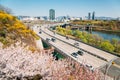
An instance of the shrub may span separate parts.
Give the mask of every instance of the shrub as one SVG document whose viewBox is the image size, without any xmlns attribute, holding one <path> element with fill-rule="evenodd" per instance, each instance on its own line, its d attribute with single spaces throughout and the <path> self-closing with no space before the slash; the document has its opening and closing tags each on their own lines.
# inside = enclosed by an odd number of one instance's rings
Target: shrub
<svg viewBox="0 0 120 80">
<path fill-rule="evenodd" d="M 23 44 L 25 40 L 26 42 L 25 43 L 29 45 L 29 42 L 34 43 L 36 38 L 38 41 L 39 38 L 36 34 L 36 33 L 29 29 L 21 22 L 13 16 L 4 12 L 0 11 L 0 25 L 1 23 L 0 28 L 0 36 L 6 38 L 6 37 L 10 37 L 9 43 L 10 42 L 11 43 L 15 40 L 23 41 Z M 6 44 L 7 42 L 7 40 L 3 40 L 2 38 L 2 43 Z"/>
<path fill-rule="evenodd" d="M 105 50 L 107 50 L 111 52 L 112 52 L 116 49 L 114 47 L 109 41 L 105 40 L 106 41 L 101 42 L 100 47 Z"/>
<path fill-rule="evenodd" d="M 0 31 L 0 36 L 5 38 L 6 36 L 6 32 L 4 31 Z"/>
<path fill-rule="evenodd" d="M 5 45 L 7 45 L 9 43 L 5 38 L 1 37 L 0 38 L 0 42 L 1 42 Z"/>
</svg>

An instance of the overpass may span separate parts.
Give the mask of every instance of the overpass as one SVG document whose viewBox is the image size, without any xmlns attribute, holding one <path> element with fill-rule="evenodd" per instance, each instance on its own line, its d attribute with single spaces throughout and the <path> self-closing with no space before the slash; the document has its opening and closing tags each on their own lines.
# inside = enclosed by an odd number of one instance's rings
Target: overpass
<svg viewBox="0 0 120 80">
<path fill-rule="evenodd" d="M 85 30 L 92 31 L 92 29 L 97 27 L 99 26 L 89 25 L 76 25 L 68 23 L 69 24 L 60 25 L 65 28 L 68 26 L 70 26 L 72 30 L 81 30 L 79 29 Z"/>
<path fill-rule="evenodd" d="M 56 34 L 55 34 L 47 29 L 47 27 L 50 27 L 50 25 L 48 26 L 49 25 L 44 25 L 40 27 L 34 27 L 34 31 L 44 40 L 46 40 L 46 38 L 50 38 L 55 37 L 57 39 L 56 42 L 54 42 L 50 41 L 49 43 L 57 49 L 59 50 L 65 55 L 72 58 L 73 59 L 80 63 L 83 63 L 91 65 L 95 68 L 101 68 L 101 67 L 106 65 L 109 61 L 114 60 L 117 58 L 117 57 L 104 51 L 100 50 L 85 44 L 74 40 L 70 39 L 68 40 L 64 37 L 60 35 Z M 78 58 L 76 58 L 70 55 L 74 52 L 76 52 L 80 49 L 82 49 L 84 51 L 84 55 L 82 56 L 78 55 Z M 78 47 L 74 46 L 75 41 L 76 42 L 77 42 L 81 45 L 80 46 L 76 46 Z M 39 30 L 41 29 L 42 30 L 42 34 L 39 34 Z"/>
</svg>

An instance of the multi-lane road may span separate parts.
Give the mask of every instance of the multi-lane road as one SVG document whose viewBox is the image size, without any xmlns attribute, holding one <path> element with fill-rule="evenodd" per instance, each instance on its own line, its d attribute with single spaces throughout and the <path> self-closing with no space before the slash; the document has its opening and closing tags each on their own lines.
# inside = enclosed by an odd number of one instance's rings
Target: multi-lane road
<svg viewBox="0 0 120 80">
<path fill-rule="evenodd" d="M 35 27 L 34 25 L 34 30 L 42 39 L 46 40 L 46 38 L 47 38 L 51 39 L 52 37 L 56 38 L 56 42 L 49 41 L 49 43 L 63 52 L 68 56 L 72 58 L 78 62 L 88 64 L 92 66 L 96 69 L 97 68 L 103 68 L 103 70 L 105 69 L 105 65 L 108 64 L 108 65 L 112 63 L 109 62 L 115 61 L 117 65 L 118 66 L 113 66 L 113 64 L 110 68 L 111 72 L 110 71 L 107 73 L 113 73 L 114 72 L 116 74 L 120 74 L 120 70 L 119 65 L 120 64 L 118 59 L 120 59 L 116 56 L 106 52 L 93 47 L 80 42 L 76 41 L 72 39 L 67 40 L 66 38 L 60 35 L 56 34 L 55 34 L 51 31 L 46 28 L 50 26 L 51 25 L 47 26 L 49 25 L 44 25 L 40 27 Z M 93 53 L 91 54 L 90 54 L 86 52 L 85 51 L 83 56 L 79 55 L 78 56 L 77 58 L 76 58 L 70 55 L 74 52 L 76 52 L 80 49 L 79 48 L 89 52 L 91 53 Z M 73 46 L 75 42 L 79 43 L 79 47 L 78 45 L 77 47 Z M 39 35 L 39 31 L 41 28 L 42 33 L 40 34 Z M 116 68 L 118 68 L 117 71 L 116 73 Z M 94 54 L 95 55 L 91 55 L 93 54 Z M 112 75 L 114 74 L 110 74 Z"/>
<path fill-rule="evenodd" d="M 71 56 L 71 53 L 76 52 L 80 49 L 78 49 L 66 43 L 64 43 L 64 42 L 57 39 L 56 42 L 49 41 L 51 42 L 48 43 L 50 43 L 54 46 L 56 47 L 69 56 L 73 58 L 78 61 L 78 62 L 82 63 L 84 63 L 82 62 L 87 63 L 91 65 L 95 68 L 99 67 L 100 66 L 102 65 L 100 64 L 105 64 L 106 62 L 105 61 L 91 55 L 84 52 L 84 55 L 82 56 L 78 55 L 78 58 L 74 58 L 75 57 Z M 45 40 L 47 39 L 45 38 L 47 38 L 51 39 L 52 37 L 44 33 L 40 34 L 38 34 L 39 36 Z"/>
</svg>

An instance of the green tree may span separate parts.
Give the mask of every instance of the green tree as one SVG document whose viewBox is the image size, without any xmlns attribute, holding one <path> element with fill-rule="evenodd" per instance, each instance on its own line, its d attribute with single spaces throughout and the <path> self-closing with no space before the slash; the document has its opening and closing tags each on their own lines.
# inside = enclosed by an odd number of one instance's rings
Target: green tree
<svg viewBox="0 0 120 80">
<path fill-rule="evenodd" d="M 111 43 L 112 43 L 114 47 L 116 47 L 118 43 L 118 40 L 115 38 L 114 37 L 111 41 Z"/>
<path fill-rule="evenodd" d="M 66 29 L 66 34 L 68 35 L 72 35 L 72 30 Z"/>
<path fill-rule="evenodd" d="M 115 53 L 116 51 L 119 55 L 120 53 L 120 44 L 118 44 L 115 49 Z"/>
<path fill-rule="evenodd" d="M 86 43 L 88 43 L 87 39 L 86 38 L 82 38 L 81 40 Z"/>
<path fill-rule="evenodd" d="M 101 41 L 100 47 L 105 50 L 112 52 L 115 50 L 114 46 L 109 42 L 111 41 L 106 40 L 102 42 Z"/>
</svg>

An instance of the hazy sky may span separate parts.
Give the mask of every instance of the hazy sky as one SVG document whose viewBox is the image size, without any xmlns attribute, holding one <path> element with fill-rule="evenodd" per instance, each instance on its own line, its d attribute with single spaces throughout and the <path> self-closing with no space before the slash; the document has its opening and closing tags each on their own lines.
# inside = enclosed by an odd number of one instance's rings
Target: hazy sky
<svg viewBox="0 0 120 80">
<path fill-rule="evenodd" d="M 67 16 L 65 15 L 74 16 L 81 16 L 79 17 L 87 16 L 88 14 L 88 12 L 92 12 L 95 11 L 96 15 L 96 16 L 100 16 L 115 17 L 120 17 L 120 0 L 0 0 L 0 4 L 1 4 L 8 7 L 12 9 L 13 13 L 16 15 L 20 15 L 37 16 L 48 16 L 49 14 L 49 9 L 55 9 L 56 13 L 56 16 L 64 16 L 62 15 Z"/>
</svg>

